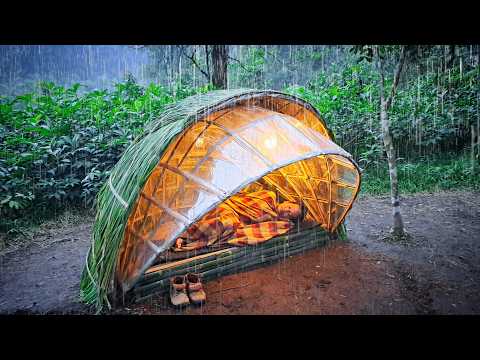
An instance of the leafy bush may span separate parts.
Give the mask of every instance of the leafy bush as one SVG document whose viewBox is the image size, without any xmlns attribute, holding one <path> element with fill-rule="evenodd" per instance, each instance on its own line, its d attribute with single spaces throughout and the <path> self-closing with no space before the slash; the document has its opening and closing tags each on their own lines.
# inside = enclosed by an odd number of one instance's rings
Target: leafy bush
<svg viewBox="0 0 480 360">
<path fill-rule="evenodd" d="M 110 170 L 133 139 L 142 132 L 144 124 L 156 117 L 167 104 L 195 93 L 208 91 L 207 87 L 194 89 L 186 86 L 178 86 L 169 92 L 161 86 L 152 84 L 145 88 L 137 84 L 133 78 L 129 78 L 125 82 L 117 84 L 113 91 L 99 90 L 79 95 L 80 83 L 66 89 L 51 83 L 41 83 L 39 92 L 26 94 L 12 98 L 0 97 L 0 186 L 1 190 L 0 201 L 0 230 L 5 231 L 12 227 L 16 219 L 23 217 L 45 215 L 71 205 L 92 206 L 96 194 L 109 174 Z"/>
<path fill-rule="evenodd" d="M 286 92 L 302 97 L 313 104 L 324 117 L 327 123 L 335 135 L 335 140 L 357 159 L 362 158 L 368 163 L 374 160 L 373 155 L 378 155 L 377 144 L 381 144 L 379 122 L 377 114 L 379 109 L 378 104 L 378 91 L 374 74 L 368 64 L 356 64 L 345 68 L 342 72 L 328 76 L 321 74 L 311 81 L 305 87 L 295 86 L 286 88 Z"/>
<path fill-rule="evenodd" d="M 418 75 L 413 69 L 406 73 L 389 112 L 391 133 L 398 156 L 413 160 L 423 156 L 447 152 L 468 150 L 470 146 L 470 126 L 476 124 L 478 116 L 478 68 L 461 68 L 457 66 L 445 72 L 426 72 Z M 354 156 L 362 167 L 368 167 L 384 160 L 379 114 L 379 95 L 377 74 L 369 63 L 360 63 L 347 66 L 339 73 L 330 75 L 320 74 L 305 86 L 293 86 L 286 88 L 287 92 L 301 97 L 312 103 L 322 114 L 333 131 L 337 142 Z"/>
<path fill-rule="evenodd" d="M 419 158 L 415 163 L 399 161 L 398 168 L 399 192 L 404 193 L 431 192 L 446 190 L 454 190 L 467 189 L 480 190 L 480 176 L 473 171 L 469 157 L 465 156 L 459 157 L 455 154 L 445 154 L 441 156 Z M 362 179 L 362 192 L 373 195 L 386 194 L 390 193 L 390 184 L 387 166 L 371 167 L 364 173 Z"/>
</svg>

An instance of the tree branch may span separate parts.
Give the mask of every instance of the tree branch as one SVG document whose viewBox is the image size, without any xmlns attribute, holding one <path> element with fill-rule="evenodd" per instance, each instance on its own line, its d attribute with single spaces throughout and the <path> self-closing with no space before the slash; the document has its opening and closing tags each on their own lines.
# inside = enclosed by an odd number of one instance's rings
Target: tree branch
<svg viewBox="0 0 480 360">
<path fill-rule="evenodd" d="M 384 77 L 383 64 L 380 58 L 379 50 L 377 44 L 375 47 L 374 45 L 373 51 L 376 61 L 376 65 L 379 72 L 380 78 L 380 84 L 379 82 L 380 92 L 381 104 L 383 107 L 384 97 L 384 85 L 385 85 L 384 81 Z"/>
<path fill-rule="evenodd" d="M 390 108 L 392 101 L 396 93 L 396 91 L 402 71 L 405 61 L 405 47 L 407 46 L 402 46 L 401 49 L 400 57 L 395 70 L 394 78 L 391 90 L 390 96 L 387 98 L 386 103 L 386 111 Z M 382 83 L 383 81 L 383 70 L 382 72 Z"/>
<path fill-rule="evenodd" d="M 228 59 L 230 59 L 234 61 L 238 62 L 241 67 L 248 72 L 250 72 L 250 70 L 244 66 L 242 62 L 239 60 L 230 56 L 228 56 Z"/>
<path fill-rule="evenodd" d="M 180 48 L 183 55 L 192 61 L 192 62 L 199 71 L 209 80 L 210 80 L 210 78 L 209 74 L 202 69 L 195 59 L 195 49 L 190 57 L 185 51 L 184 47 L 181 45 L 180 44 Z"/>
</svg>

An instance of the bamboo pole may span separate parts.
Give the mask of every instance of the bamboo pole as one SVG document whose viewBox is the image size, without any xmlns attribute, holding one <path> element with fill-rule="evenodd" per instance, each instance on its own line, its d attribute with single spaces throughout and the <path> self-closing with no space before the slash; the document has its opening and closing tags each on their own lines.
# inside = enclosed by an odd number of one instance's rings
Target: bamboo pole
<svg viewBox="0 0 480 360">
<path fill-rule="evenodd" d="M 328 212 L 327 227 L 328 231 L 331 231 L 331 221 L 332 215 L 331 211 L 332 199 L 332 181 L 330 167 L 329 158 L 325 156 L 325 162 L 327 170 L 328 184 L 329 191 L 328 198 Z"/>
</svg>

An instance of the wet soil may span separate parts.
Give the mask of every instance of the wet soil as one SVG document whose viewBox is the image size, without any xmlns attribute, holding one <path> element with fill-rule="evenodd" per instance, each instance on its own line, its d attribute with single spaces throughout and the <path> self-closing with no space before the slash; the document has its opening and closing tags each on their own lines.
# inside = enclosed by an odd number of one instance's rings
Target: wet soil
<svg viewBox="0 0 480 360">
<path fill-rule="evenodd" d="M 392 219 L 389 197 L 364 197 L 357 201 L 347 219 L 348 242 L 336 241 L 325 247 L 294 256 L 276 264 L 242 273 L 223 277 L 206 283 L 207 303 L 202 306 L 189 306 L 183 309 L 173 309 L 165 296 L 154 296 L 148 300 L 109 312 L 111 314 L 480 314 L 480 193 L 466 192 L 409 195 L 402 199 L 402 212 L 410 240 L 398 243 L 388 240 L 388 230 Z M 91 218 L 83 224 L 57 230 L 55 234 L 40 239 L 33 245 L 0 256 L 0 313 L 63 313 L 76 314 L 87 313 L 91 310 L 80 304 L 78 298 L 79 280 L 90 242 Z"/>
<path fill-rule="evenodd" d="M 92 221 L 90 217 L 86 223 L 67 228 L 51 230 L 49 234 L 40 236 L 27 247 L 0 255 L 0 313 L 39 313 L 54 312 L 58 313 L 79 312 L 85 312 L 85 307 L 79 302 L 79 289 L 80 277 L 90 243 Z"/>
</svg>

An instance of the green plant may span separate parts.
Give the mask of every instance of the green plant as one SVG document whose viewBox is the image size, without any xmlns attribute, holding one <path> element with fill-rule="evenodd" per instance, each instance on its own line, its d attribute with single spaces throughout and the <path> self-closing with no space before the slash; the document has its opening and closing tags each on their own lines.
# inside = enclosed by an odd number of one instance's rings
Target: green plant
<svg viewBox="0 0 480 360">
<path fill-rule="evenodd" d="M 66 206 L 93 206 L 96 195 L 124 150 L 143 132 L 144 125 L 157 117 L 166 105 L 193 94 L 209 91 L 209 87 L 193 88 L 179 84 L 170 91 L 160 85 L 151 84 L 146 87 L 139 86 L 131 75 L 125 82 L 116 84 L 114 90 L 100 90 L 79 94 L 81 84 L 76 84 L 67 89 L 49 82 L 38 83 L 38 91 L 14 97 L 0 97 L 0 190 L 0 231 L 7 232 L 15 225 L 18 218 L 27 219 L 48 213 L 55 214 Z"/>
<path fill-rule="evenodd" d="M 264 68 L 266 63 L 265 58 L 266 54 L 264 48 L 254 47 L 248 49 L 246 56 L 242 63 L 233 61 L 229 62 L 229 67 L 233 75 L 235 83 L 240 83 L 247 87 L 254 88 L 261 88 L 265 87 Z"/>
<path fill-rule="evenodd" d="M 398 151 L 398 156 L 414 161 L 424 156 L 455 151 L 462 152 L 470 147 L 471 125 L 475 126 L 478 118 L 478 68 L 455 66 L 445 72 L 417 72 L 416 67 L 412 65 L 399 89 L 389 112 L 390 120 L 390 129 L 395 147 Z M 357 161 L 365 168 L 384 161 L 379 120 L 378 84 L 375 71 L 369 63 L 362 62 L 357 64 L 349 63 L 340 72 L 331 74 L 320 73 L 304 86 L 289 86 L 284 91 L 303 98 L 313 104 L 325 118 L 335 135 L 336 141 L 354 156 Z"/>
<path fill-rule="evenodd" d="M 471 189 L 476 190 L 480 190 L 480 177 L 473 172 L 468 154 L 460 156 L 457 154 L 442 154 L 435 156 L 423 157 L 420 161 L 414 162 L 407 162 L 399 161 L 398 167 L 399 187 L 400 192 L 404 194 L 423 192 L 432 192 L 446 190 Z M 390 190 L 389 179 L 387 168 L 384 165 L 368 168 L 363 174 L 361 192 L 372 195 L 379 195 L 388 194 Z"/>
</svg>

